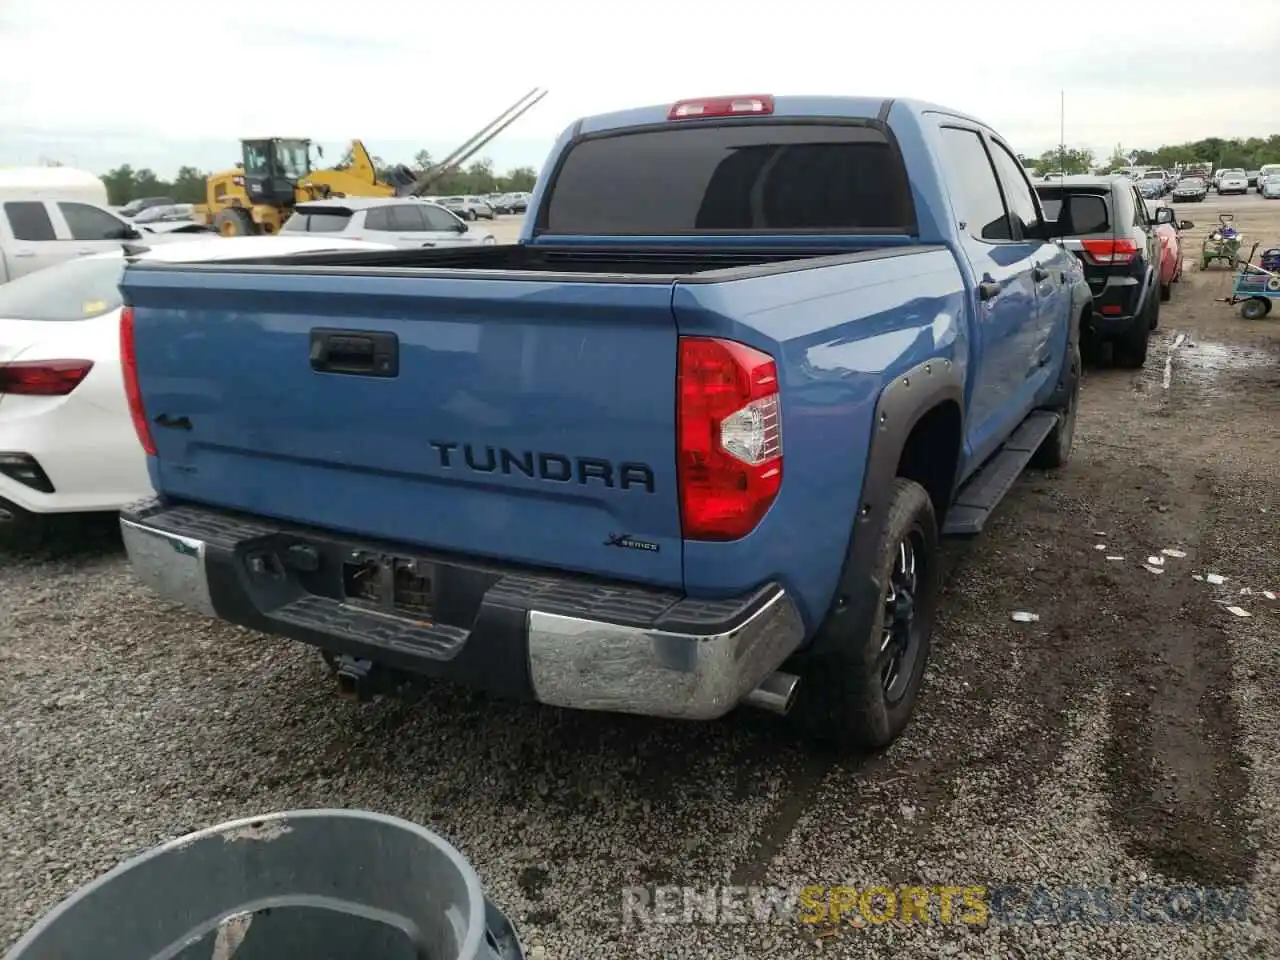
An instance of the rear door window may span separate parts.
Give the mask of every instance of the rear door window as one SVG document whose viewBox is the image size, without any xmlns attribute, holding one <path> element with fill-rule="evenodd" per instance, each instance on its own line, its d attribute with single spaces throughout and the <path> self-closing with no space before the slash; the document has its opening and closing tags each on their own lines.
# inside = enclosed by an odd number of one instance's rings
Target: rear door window
<svg viewBox="0 0 1280 960">
<path fill-rule="evenodd" d="M 68 261 L 29 273 L 0 286 L 0 317 L 40 321 L 75 321 L 100 316 L 121 306 L 119 287 L 123 266 L 123 257 L 94 256 Z"/>
<path fill-rule="evenodd" d="M 56 240 L 56 234 L 51 220 L 43 202 L 37 201 L 13 201 L 4 204 L 5 214 L 16 241 L 39 242 Z"/>
<path fill-rule="evenodd" d="M 981 137 L 976 131 L 953 127 L 945 127 L 940 130 L 945 153 L 943 157 L 954 206 L 967 232 L 976 239 L 995 242 L 1012 240 L 1013 236 L 1010 218 L 1004 204 L 995 172 Z"/>
<path fill-rule="evenodd" d="M 283 230 L 289 232 L 332 233 L 342 232 L 346 229 L 350 220 L 350 214 L 345 212 L 333 211 L 320 212 L 294 213 L 286 223 Z"/>
<path fill-rule="evenodd" d="M 663 236 L 724 232 L 815 231 L 834 233 L 915 233 L 915 220 L 909 187 L 899 153 L 879 128 L 855 124 L 730 121 L 714 124 L 643 129 L 582 140 L 565 153 L 540 217 L 539 229 L 558 235 Z"/>
<path fill-rule="evenodd" d="M 427 228 L 421 207 L 416 204 L 400 204 L 390 208 L 392 228 L 400 232 L 424 232 Z"/>
<path fill-rule="evenodd" d="M 364 228 L 369 231 L 384 232 L 389 232 L 393 230 L 390 208 L 384 207 L 376 207 L 367 210 L 365 214 Z"/>
</svg>

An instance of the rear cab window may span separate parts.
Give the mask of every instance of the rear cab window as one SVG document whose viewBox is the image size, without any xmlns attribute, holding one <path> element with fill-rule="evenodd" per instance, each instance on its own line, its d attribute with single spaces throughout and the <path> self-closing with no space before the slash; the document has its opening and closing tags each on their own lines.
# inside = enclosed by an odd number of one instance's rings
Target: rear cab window
<svg viewBox="0 0 1280 960">
<path fill-rule="evenodd" d="M 564 152 L 538 216 L 537 233 L 594 236 L 674 236 L 742 232 L 915 234 L 914 208 L 900 152 L 880 127 L 869 122 L 788 122 L 735 120 L 637 128 L 587 136 Z"/>
<path fill-rule="evenodd" d="M 90 319 L 117 309 L 122 303 L 119 288 L 123 267 L 123 257 L 90 257 L 69 261 L 29 273 L 0 286 L 0 317 L 39 321 L 74 321 Z"/>
<path fill-rule="evenodd" d="M 295 212 L 284 225 L 282 232 L 337 233 L 346 229 L 351 218 L 350 212 L 342 209 L 330 209 L 326 210 L 304 211 Z"/>
</svg>

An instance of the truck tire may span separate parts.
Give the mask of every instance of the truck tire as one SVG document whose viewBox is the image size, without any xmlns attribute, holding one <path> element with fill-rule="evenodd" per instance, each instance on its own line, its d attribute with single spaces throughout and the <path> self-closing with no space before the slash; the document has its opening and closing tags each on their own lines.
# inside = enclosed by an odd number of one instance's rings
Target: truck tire
<svg viewBox="0 0 1280 960">
<path fill-rule="evenodd" d="M 1059 422 L 1045 439 L 1032 457 L 1031 466 L 1042 469 L 1055 469 L 1066 465 L 1072 454 L 1082 376 L 1082 357 L 1079 342 L 1071 343 L 1068 359 L 1071 383 L 1066 392 L 1066 400 L 1056 409 L 1060 416 Z"/>
<path fill-rule="evenodd" d="M 870 623 L 861 624 L 834 645 L 833 651 L 807 663 L 792 718 L 811 739 L 864 750 L 880 750 L 891 744 L 906 727 L 917 701 L 927 660 L 940 587 L 938 526 L 931 499 L 923 487 L 912 481 L 897 477 L 893 482 L 874 559 L 874 573 L 883 590 Z M 895 650 L 897 655 L 882 663 L 884 650 Z"/>
<path fill-rule="evenodd" d="M 225 237 L 246 236 L 255 235 L 257 231 L 256 225 L 247 211 L 239 208 L 228 207 L 218 212 L 213 219 L 213 225 L 221 236 Z"/>
<path fill-rule="evenodd" d="M 1148 310 L 1149 326 L 1149 330 L 1153 330 L 1158 329 L 1160 313 L 1160 304 L 1163 297 L 1150 296 Z"/>
</svg>

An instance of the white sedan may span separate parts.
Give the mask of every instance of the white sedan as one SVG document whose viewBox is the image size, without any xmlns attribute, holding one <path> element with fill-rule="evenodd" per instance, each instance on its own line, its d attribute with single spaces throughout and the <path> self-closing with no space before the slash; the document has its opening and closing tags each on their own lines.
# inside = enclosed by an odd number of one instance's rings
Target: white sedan
<svg viewBox="0 0 1280 960">
<path fill-rule="evenodd" d="M 123 251 L 80 257 L 27 275 L 0 286 L 0 534 L 38 534 L 48 514 L 113 510 L 153 493 L 145 456 L 137 438 L 125 396 L 120 360 L 120 294 L 118 286 L 124 264 Z M 188 262 L 341 249 L 386 250 L 390 245 L 323 237 L 256 236 L 239 238 L 214 238 L 167 244 L 141 254 L 141 258 Z"/>
</svg>

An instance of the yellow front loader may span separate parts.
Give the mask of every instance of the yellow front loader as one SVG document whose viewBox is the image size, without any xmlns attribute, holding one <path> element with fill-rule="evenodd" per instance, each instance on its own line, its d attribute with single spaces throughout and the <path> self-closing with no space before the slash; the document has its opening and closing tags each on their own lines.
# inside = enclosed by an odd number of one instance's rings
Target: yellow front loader
<svg viewBox="0 0 1280 960">
<path fill-rule="evenodd" d="M 297 202 L 343 196 L 382 197 L 417 195 L 462 164 L 546 95 L 536 87 L 437 165 L 419 176 L 403 164 L 381 171 L 376 170 L 371 157 L 361 141 L 351 140 L 349 160 L 331 168 L 311 169 L 311 141 L 303 138 L 263 138 L 242 140 L 242 161 L 235 169 L 210 175 L 206 183 L 206 201 L 193 209 L 193 219 L 214 227 L 223 236 L 279 233 Z"/>
<path fill-rule="evenodd" d="M 404 167 L 391 168 L 380 177 L 362 141 L 353 140 L 350 145 L 350 160 L 337 166 L 312 170 L 311 165 L 311 141 L 300 138 L 262 138 L 242 140 L 242 162 L 234 169 L 210 175 L 206 183 L 206 201 L 194 208 L 193 215 L 196 220 L 212 226 L 223 236 L 278 233 L 296 202 L 342 196 L 403 196 L 415 180 L 413 172 Z"/>
</svg>

